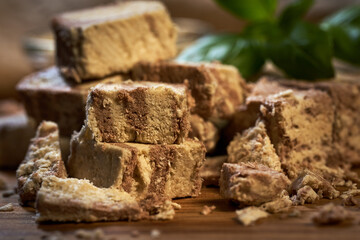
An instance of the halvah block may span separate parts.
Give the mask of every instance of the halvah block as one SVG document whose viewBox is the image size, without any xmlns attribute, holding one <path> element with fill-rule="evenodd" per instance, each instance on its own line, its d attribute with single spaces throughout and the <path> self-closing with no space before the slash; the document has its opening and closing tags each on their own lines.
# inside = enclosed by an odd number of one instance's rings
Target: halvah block
<svg viewBox="0 0 360 240">
<path fill-rule="evenodd" d="M 71 147 L 71 155 L 68 162 L 69 175 L 78 178 L 85 178 L 93 182 L 95 186 L 109 188 L 115 188 L 124 190 L 139 199 L 143 199 L 150 195 L 154 194 L 171 198 L 193 196 L 197 196 L 200 192 L 202 180 L 200 176 L 200 170 L 205 158 L 205 149 L 202 143 L 198 141 L 189 139 L 180 144 L 160 145 L 129 143 L 103 143 L 90 140 L 90 133 L 85 126 L 79 134 L 73 136 Z"/>
<path fill-rule="evenodd" d="M 93 88 L 89 95 L 86 108 L 87 114 L 86 124 L 92 132 L 95 140 L 101 142 L 134 142 L 156 144 L 170 144 L 183 142 L 188 133 L 189 127 L 189 114 L 187 94 L 185 86 L 180 84 L 168 84 L 145 82 L 137 82 L 127 81 L 127 82 L 115 84 L 101 84 Z"/>
<path fill-rule="evenodd" d="M 64 75 L 73 79 L 78 82 L 85 80 L 99 78 L 115 73 L 128 71 L 135 64 L 142 61 L 147 61 L 152 62 L 167 59 L 174 57 L 177 51 L 176 46 L 177 31 L 169 16 L 163 4 L 159 2 L 147 1 L 131 1 L 115 3 L 111 5 L 76 11 L 60 14 L 53 19 L 53 30 L 55 34 L 56 44 L 56 61 L 58 66 Z"/>
</svg>

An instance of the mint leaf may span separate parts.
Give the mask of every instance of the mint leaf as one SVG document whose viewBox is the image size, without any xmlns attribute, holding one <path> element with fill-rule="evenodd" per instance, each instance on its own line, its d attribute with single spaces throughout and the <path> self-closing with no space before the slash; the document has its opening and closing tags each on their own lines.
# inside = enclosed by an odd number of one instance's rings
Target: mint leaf
<svg viewBox="0 0 360 240">
<path fill-rule="evenodd" d="M 247 20 L 254 21 L 268 20 L 273 19 L 274 15 L 277 5 L 277 0 L 215 0 L 215 2 L 228 11 L 238 17 L 243 18 Z"/>
<path fill-rule="evenodd" d="M 335 57 L 346 61 L 351 63 L 360 65 L 360 55 L 356 54 L 356 50 L 360 49 L 360 6 L 354 6 L 345 9 L 324 20 L 321 26 L 324 29 L 329 32 L 333 40 L 334 52 Z"/>
<path fill-rule="evenodd" d="M 296 23 L 304 17 L 314 2 L 313 0 L 295 0 L 286 7 L 281 14 L 279 18 L 279 24 L 281 28 L 287 31 L 290 31 Z"/>
<path fill-rule="evenodd" d="M 338 12 L 327 18 L 323 21 L 322 25 L 333 25 L 337 26 L 342 25 L 347 25 L 351 24 L 359 26 L 360 24 L 360 5 L 356 5 L 341 10 Z"/>
<path fill-rule="evenodd" d="M 273 61 L 273 63 L 283 70 L 287 74 L 292 77 L 300 79 L 312 80 L 317 79 L 330 78 L 334 76 L 334 72 L 331 61 L 332 55 L 332 49 L 331 40 L 327 33 L 319 28 L 317 26 L 302 22 L 298 22 L 288 35 L 284 35 L 283 38 L 271 41 L 267 49 L 269 58 Z"/>
<path fill-rule="evenodd" d="M 267 21 L 263 21 L 265 22 L 259 22 L 253 23 L 248 25 L 240 35 L 244 37 L 265 45 L 270 41 L 273 41 L 277 39 L 281 39 L 285 36 L 283 32 L 275 22 Z M 267 46 L 263 46 L 264 49 Z"/>
<path fill-rule="evenodd" d="M 242 37 L 239 35 L 213 35 L 203 37 L 186 49 L 178 56 L 177 61 L 199 62 L 204 61 L 212 61 L 216 60 L 226 64 L 233 65 L 238 68 L 241 74 L 246 78 L 251 76 L 259 71 L 264 64 L 265 60 L 259 45 L 256 41 Z"/>
<path fill-rule="evenodd" d="M 333 41 L 334 49 L 334 55 L 338 58 L 354 64 L 360 65 L 360 55 L 355 52 L 360 49 L 360 28 L 354 26 L 348 25 L 350 26 L 334 26 L 330 27 L 328 31 L 332 37 Z"/>
</svg>

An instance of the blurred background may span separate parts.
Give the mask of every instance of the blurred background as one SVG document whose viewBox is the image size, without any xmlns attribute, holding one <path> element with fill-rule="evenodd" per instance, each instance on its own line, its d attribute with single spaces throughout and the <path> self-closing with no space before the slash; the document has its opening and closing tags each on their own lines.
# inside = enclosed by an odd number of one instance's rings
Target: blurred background
<svg viewBox="0 0 360 240">
<path fill-rule="evenodd" d="M 53 15 L 61 12 L 89 7 L 114 2 L 112 0 L 12 0 L 0 0 L 0 99 L 16 97 L 14 86 L 22 77 L 34 71 L 45 67 L 53 62 L 53 45 L 51 40 L 50 21 Z M 200 35 L 211 32 L 235 32 L 241 30 L 245 23 L 234 17 L 220 8 L 211 0 L 162 0 L 180 28 L 182 38 L 179 39 L 179 46 L 183 47 L 189 42 L 195 39 Z M 316 0 L 314 6 L 307 16 L 307 19 L 315 22 L 330 14 L 338 9 L 351 4 L 360 3 L 360 0 Z M 279 11 L 292 0 L 279 0 Z"/>
</svg>

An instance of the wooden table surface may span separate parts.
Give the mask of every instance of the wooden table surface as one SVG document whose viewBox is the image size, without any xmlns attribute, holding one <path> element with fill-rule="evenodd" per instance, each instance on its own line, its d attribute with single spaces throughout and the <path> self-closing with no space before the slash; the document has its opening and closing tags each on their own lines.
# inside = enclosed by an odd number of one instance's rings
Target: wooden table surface
<svg viewBox="0 0 360 240">
<path fill-rule="evenodd" d="M 322 205 L 328 203 L 330 200 L 321 200 L 315 205 L 307 205 L 292 208 L 301 210 L 301 216 L 296 218 L 288 217 L 287 214 L 275 214 L 266 219 L 262 219 L 253 226 L 245 227 L 239 224 L 236 220 L 234 211 L 236 208 L 220 197 L 217 188 L 202 188 L 202 194 L 197 198 L 190 198 L 174 200 L 183 207 L 176 212 L 175 219 L 168 221 L 111 222 L 76 224 L 72 223 L 64 224 L 37 224 L 34 219 L 35 213 L 34 209 L 21 207 L 18 203 L 18 196 L 14 195 L 8 198 L 0 197 L 0 206 L 10 202 L 14 204 L 15 210 L 11 212 L 0 212 L 0 239 L 43 239 L 47 236 L 54 235 L 58 230 L 67 239 L 76 239 L 74 233 L 77 229 L 83 229 L 90 230 L 98 228 L 102 229 L 107 237 L 114 237 L 111 239 L 153 239 L 149 233 L 153 230 L 159 230 L 161 234 L 157 239 L 204 239 L 208 240 L 213 239 L 244 239 L 248 240 L 259 239 L 277 239 L 275 240 L 304 239 L 308 240 L 317 239 L 360 239 L 360 226 L 358 220 L 346 225 L 318 227 L 312 224 L 311 219 L 312 214 Z M 0 172 L 0 177 L 6 180 L 9 188 L 15 187 L 15 180 L 14 173 L 10 172 Z M 199 214 L 204 205 L 215 205 L 217 210 L 206 216 Z M 347 207 L 352 211 L 360 218 L 360 209 L 357 207 Z M 138 232 L 139 236 L 134 236 L 134 231 Z M 340 203 L 339 199 L 332 202 Z"/>
</svg>

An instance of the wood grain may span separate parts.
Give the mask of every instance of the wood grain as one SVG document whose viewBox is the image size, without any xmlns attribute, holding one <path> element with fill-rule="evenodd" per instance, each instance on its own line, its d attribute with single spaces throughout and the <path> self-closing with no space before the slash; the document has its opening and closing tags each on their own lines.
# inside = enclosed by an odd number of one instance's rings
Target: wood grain
<svg viewBox="0 0 360 240">
<path fill-rule="evenodd" d="M 105 232 L 106 236 L 115 237 L 112 239 L 151 239 L 150 232 L 155 229 L 159 230 L 162 233 L 158 239 L 219 239 L 223 240 L 230 239 L 277 239 L 275 240 L 304 239 L 310 240 L 313 239 L 360 239 L 360 227 L 359 222 L 360 210 L 357 206 L 347 208 L 352 211 L 358 219 L 351 224 L 336 226 L 317 227 L 312 224 L 311 219 L 312 214 L 322 205 L 328 203 L 330 200 L 321 200 L 315 205 L 306 205 L 293 208 L 301 211 L 301 217 L 297 218 L 291 218 L 284 214 L 276 214 L 266 219 L 261 220 L 253 226 L 245 227 L 237 223 L 234 211 L 236 207 L 230 204 L 225 200 L 221 199 L 217 188 L 203 188 L 201 196 L 197 198 L 178 199 L 174 201 L 182 206 L 182 210 L 177 210 L 175 219 L 170 221 L 150 221 L 128 222 L 115 222 L 82 224 L 67 223 L 69 224 L 37 224 L 34 219 L 35 213 L 34 209 L 21 207 L 17 202 L 18 196 L 16 195 L 6 198 L 0 197 L 0 206 L 10 202 L 14 204 L 15 208 L 14 212 L 0 212 L 0 239 L 40 239 L 45 236 L 49 236 L 58 231 L 62 233 L 66 239 L 76 239 L 74 233 L 78 229 L 85 229 L 89 230 L 93 229 L 100 228 Z M 16 185 L 15 177 L 13 172 L 0 172 L 0 177 L 5 179 L 10 189 Z M 211 214 L 206 216 L 199 214 L 204 205 L 215 205 L 217 209 Z M 139 236 L 135 238 L 131 233 L 138 230 Z M 340 203 L 339 198 L 333 202 Z"/>
</svg>

